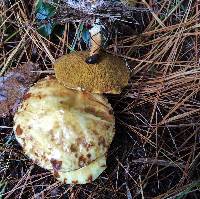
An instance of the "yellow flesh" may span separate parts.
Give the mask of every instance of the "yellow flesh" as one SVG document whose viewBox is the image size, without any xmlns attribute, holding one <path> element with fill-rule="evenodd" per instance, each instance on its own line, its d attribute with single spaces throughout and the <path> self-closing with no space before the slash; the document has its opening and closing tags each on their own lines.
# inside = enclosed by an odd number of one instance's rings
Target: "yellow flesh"
<svg viewBox="0 0 200 199">
<path fill-rule="evenodd" d="M 81 184 L 90 183 L 100 175 L 106 168 L 106 157 L 104 156 L 100 158 L 99 158 L 88 165 L 88 166 L 81 168 L 80 169 L 68 172 L 62 172 L 60 176 L 61 177 L 58 177 L 59 180 L 64 182 L 68 184 Z M 58 172 L 59 174 L 61 173 L 59 172 Z"/>
<path fill-rule="evenodd" d="M 103 96 L 96 94 L 92 94 L 68 89 L 61 85 L 54 79 L 50 79 L 41 81 L 31 88 L 29 92 L 25 95 L 25 99 L 14 118 L 15 124 L 14 128 L 17 139 L 22 146 L 26 154 L 40 166 L 49 170 L 54 170 L 55 177 L 69 183 L 78 181 L 78 183 L 87 183 L 86 178 L 91 175 L 93 180 L 105 169 L 105 155 L 114 135 L 114 118 L 111 106 Z M 101 161 L 94 161 L 101 157 L 104 157 Z M 82 180 L 75 179 L 77 175 Z M 67 177 L 67 181 L 63 180 Z"/>
</svg>

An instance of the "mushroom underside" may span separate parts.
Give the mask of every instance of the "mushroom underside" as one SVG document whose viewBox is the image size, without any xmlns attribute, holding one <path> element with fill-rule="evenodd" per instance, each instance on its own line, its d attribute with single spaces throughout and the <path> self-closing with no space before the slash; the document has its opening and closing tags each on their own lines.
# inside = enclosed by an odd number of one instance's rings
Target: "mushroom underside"
<svg viewBox="0 0 200 199">
<path fill-rule="evenodd" d="M 116 56 L 111 55 L 107 54 L 101 53 L 99 58 L 99 62 L 91 65 L 85 62 L 86 58 L 89 57 L 89 52 L 85 51 L 80 51 L 65 55 L 56 60 L 54 64 L 54 68 L 56 77 L 61 84 L 68 88 L 80 90 L 85 90 L 89 92 L 96 93 L 107 93 L 118 94 L 121 92 L 122 88 L 128 85 L 129 75 L 129 71 L 122 59 Z"/>
</svg>

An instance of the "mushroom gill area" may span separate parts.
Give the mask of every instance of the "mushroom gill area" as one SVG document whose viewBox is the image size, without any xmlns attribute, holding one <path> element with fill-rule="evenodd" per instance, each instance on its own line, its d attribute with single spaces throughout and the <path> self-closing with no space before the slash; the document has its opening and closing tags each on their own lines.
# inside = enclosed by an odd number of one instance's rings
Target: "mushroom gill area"
<svg viewBox="0 0 200 199">
<path fill-rule="evenodd" d="M 102 53 L 100 57 L 99 62 L 95 64 L 87 64 L 85 61 L 88 56 L 89 58 L 89 51 L 80 51 L 78 52 L 74 52 L 63 56 L 56 60 L 54 64 L 55 74 L 59 82 L 65 86 L 69 88 L 85 90 L 90 92 L 97 93 L 111 93 L 115 94 L 120 93 L 123 87 L 127 86 L 129 78 L 129 71 L 122 59 L 116 56 L 111 55 Z"/>
<path fill-rule="evenodd" d="M 82 184 L 90 182 L 96 179 L 106 168 L 106 157 L 107 151 L 112 141 L 114 134 L 115 121 L 111 106 L 108 102 L 106 98 L 101 95 L 78 91 L 66 88 L 62 85 L 54 78 L 48 78 L 40 81 L 30 88 L 24 97 L 23 101 L 14 118 L 15 123 L 14 128 L 15 134 L 18 141 L 21 145 L 26 155 L 32 159 L 37 164 L 42 167 L 51 171 L 58 180 L 67 183 L 77 183 Z"/>
</svg>

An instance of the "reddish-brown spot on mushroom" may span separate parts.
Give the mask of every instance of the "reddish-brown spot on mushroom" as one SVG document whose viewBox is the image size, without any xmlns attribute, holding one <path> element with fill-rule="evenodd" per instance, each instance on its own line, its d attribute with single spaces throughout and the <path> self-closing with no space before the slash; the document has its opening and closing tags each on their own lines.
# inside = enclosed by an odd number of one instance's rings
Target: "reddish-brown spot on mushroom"
<svg viewBox="0 0 200 199">
<path fill-rule="evenodd" d="M 28 104 L 24 102 L 25 103 L 23 103 L 21 108 L 25 110 L 27 109 Z"/>
<path fill-rule="evenodd" d="M 59 171 L 54 171 L 54 174 L 53 174 L 55 178 L 59 178 L 60 176 L 58 172 Z"/>
<path fill-rule="evenodd" d="M 78 148 L 76 144 L 72 144 L 70 147 L 71 152 L 77 152 L 78 150 Z"/>
<path fill-rule="evenodd" d="M 62 104 L 66 104 L 66 101 L 61 100 L 60 103 L 60 104 L 64 105 Z"/>
<path fill-rule="evenodd" d="M 88 178 L 88 182 L 91 183 L 93 180 L 93 178 L 91 174 Z"/>
<path fill-rule="evenodd" d="M 106 124 L 102 125 L 104 126 L 107 131 L 110 127 L 110 125 Z"/>
<path fill-rule="evenodd" d="M 79 166 L 81 167 L 85 166 L 86 162 L 86 159 L 82 154 L 79 158 Z"/>
<path fill-rule="evenodd" d="M 94 129 L 92 129 L 92 132 L 96 135 L 98 135 L 98 131 Z"/>
<path fill-rule="evenodd" d="M 26 100 L 31 97 L 31 93 L 27 93 L 23 96 L 23 100 Z"/>
<path fill-rule="evenodd" d="M 78 154 L 76 152 L 75 155 L 76 159 L 78 156 Z"/>
<path fill-rule="evenodd" d="M 83 138 L 80 137 L 76 139 L 77 145 L 80 145 L 82 142 Z"/>
<path fill-rule="evenodd" d="M 22 135 L 23 131 L 20 126 L 21 125 L 17 125 L 16 130 L 16 135 L 19 135 L 17 136 Z"/>
<path fill-rule="evenodd" d="M 106 142 L 104 138 L 105 137 L 100 136 L 99 138 L 98 145 L 103 145 L 101 146 L 106 147 Z"/>
<path fill-rule="evenodd" d="M 40 156 L 42 157 L 42 159 L 46 161 L 44 162 L 48 162 L 48 159 L 44 154 Z M 57 170 L 56 169 L 56 171 L 57 171 Z"/>
<path fill-rule="evenodd" d="M 91 157 L 91 154 L 89 152 L 87 155 L 88 159 L 92 158 Z"/>
<path fill-rule="evenodd" d="M 78 182 L 78 180 L 73 180 L 72 182 L 73 184 L 77 184 Z"/>
<path fill-rule="evenodd" d="M 111 114 L 112 112 L 109 113 L 104 111 L 98 110 L 96 108 L 92 107 L 86 107 L 84 110 L 86 113 L 91 114 L 97 117 L 102 119 L 103 120 L 112 121 L 113 119 L 113 115 Z"/>
<path fill-rule="evenodd" d="M 56 171 L 57 171 L 61 169 L 62 161 L 54 160 L 56 159 L 51 159 L 50 161 L 55 172 Z"/>
<path fill-rule="evenodd" d="M 89 150 L 92 146 L 93 146 L 95 145 L 91 142 L 92 143 L 88 143 L 85 138 L 80 138 L 82 137 L 76 139 L 77 145 L 82 145 L 88 152 Z"/>
<path fill-rule="evenodd" d="M 36 152 L 35 151 L 35 156 L 38 157 L 39 157 L 38 153 Z"/>
<path fill-rule="evenodd" d="M 87 151 L 89 151 L 89 149 L 93 146 L 95 145 L 92 143 L 87 143 L 85 146 Z"/>
<path fill-rule="evenodd" d="M 99 110 L 97 110 L 93 107 L 86 107 L 84 110 L 85 112 L 91 114 L 95 116 L 103 119 L 103 120 L 107 118 L 106 114 L 103 112 Z"/>
<path fill-rule="evenodd" d="M 111 108 L 109 111 L 110 116 L 111 115 L 113 115 L 113 110 Z"/>
</svg>

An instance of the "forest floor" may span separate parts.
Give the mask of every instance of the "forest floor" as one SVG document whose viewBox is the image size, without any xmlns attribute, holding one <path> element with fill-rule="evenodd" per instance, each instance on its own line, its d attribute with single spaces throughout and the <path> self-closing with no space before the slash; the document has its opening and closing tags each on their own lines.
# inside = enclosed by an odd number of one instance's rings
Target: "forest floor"
<svg viewBox="0 0 200 199">
<path fill-rule="evenodd" d="M 0 198 L 82 198 L 116 199 L 151 198 L 159 199 L 170 198 L 184 199 L 185 198 L 196 199 L 200 198 L 200 53 L 200 3 L 195 0 L 142 0 L 125 16 L 116 20 L 104 16 L 102 20 L 105 27 L 105 38 L 110 39 L 104 49 L 109 53 L 114 53 L 126 59 L 131 72 L 129 84 L 120 95 L 106 95 L 113 107 L 116 119 L 116 134 L 109 150 L 107 163 L 108 167 L 97 180 L 90 184 L 82 185 L 68 185 L 58 182 L 48 171 L 37 166 L 24 154 L 22 149 L 16 140 L 12 129 L 13 125 L 13 116 L 27 89 L 36 81 L 48 75 L 54 74 L 52 63 L 60 56 L 74 50 L 85 50 L 88 46 L 88 32 L 84 21 L 73 19 L 73 15 L 66 14 L 64 6 L 56 7 L 46 3 L 42 11 L 40 7 L 35 8 L 33 0 L 28 1 L 22 0 L 8 0 L 0 2 L 0 115 Z"/>
</svg>

